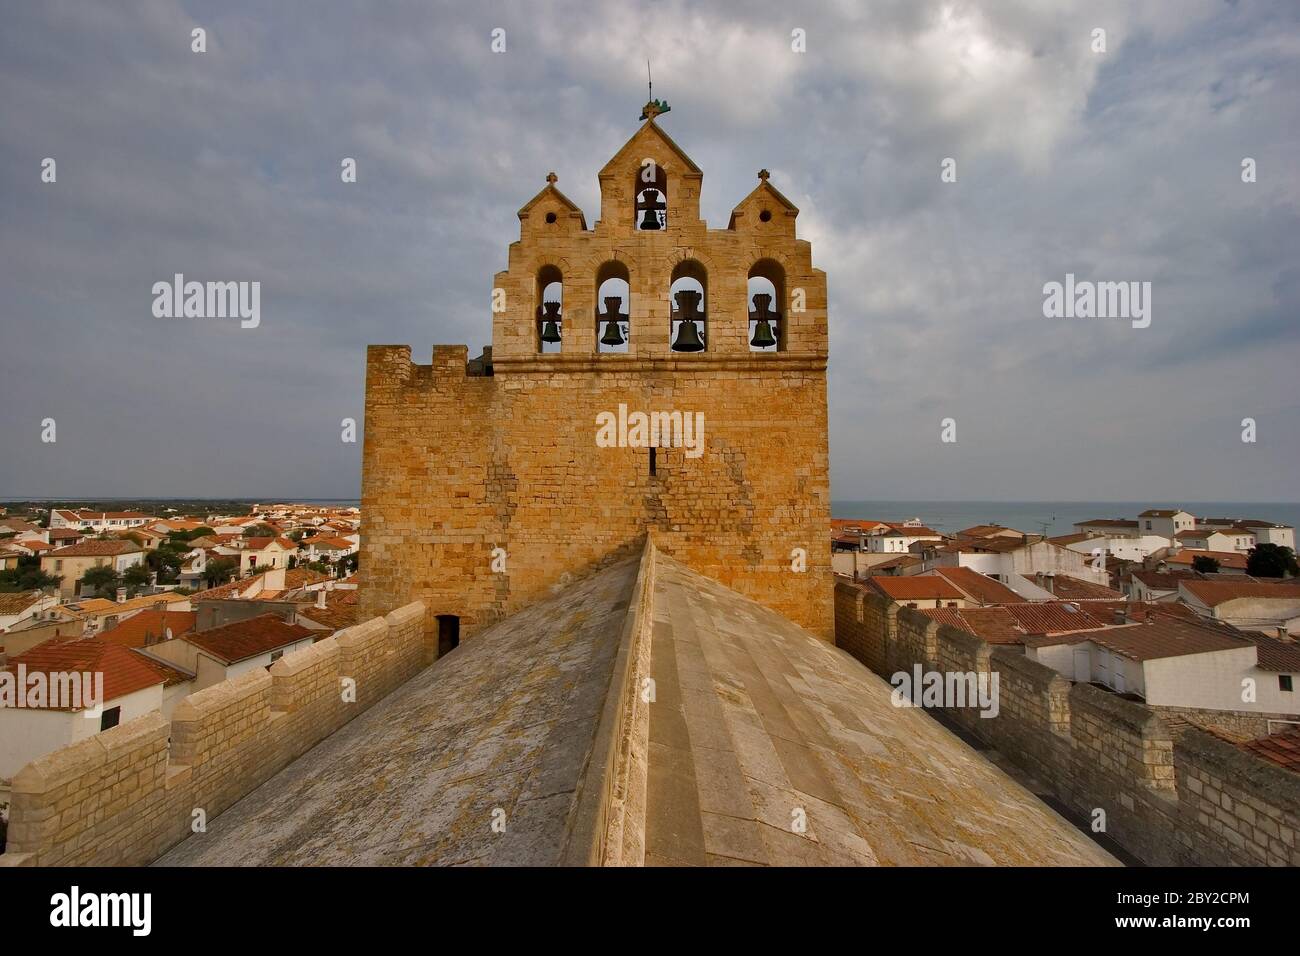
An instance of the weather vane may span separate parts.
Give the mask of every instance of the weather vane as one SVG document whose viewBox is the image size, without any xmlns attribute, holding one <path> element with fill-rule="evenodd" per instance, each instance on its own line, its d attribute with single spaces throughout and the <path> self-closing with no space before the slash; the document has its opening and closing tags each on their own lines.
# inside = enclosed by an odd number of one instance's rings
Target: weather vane
<svg viewBox="0 0 1300 956">
<path fill-rule="evenodd" d="M 644 121 L 660 114 L 668 112 L 671 108 L 666 100 L 662 102 L 653 98 L 653 87 L 649 60 L 647 60 L 647 73 L 649 97 L 649 101 L 643 109 L 640 119 Z"/>
</svg>

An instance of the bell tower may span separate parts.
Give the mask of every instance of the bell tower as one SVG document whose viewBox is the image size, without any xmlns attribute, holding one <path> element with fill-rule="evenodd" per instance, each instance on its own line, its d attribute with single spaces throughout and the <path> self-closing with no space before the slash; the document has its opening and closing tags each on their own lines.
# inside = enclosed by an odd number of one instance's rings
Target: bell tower
<svg viewBox="0 0 1300 956">
<path fill-rule="evenodd" d="M 470 363 L 464 346 L 435 346 L 432 366 L 412 365 L 409 346 L 371 346 L 368 367 L 363 489 L 363 562 L 376 609 L 422 598 L 432 618 L 456 616 L 463 638 L 581 575 L 636 552 L 649 530 L 661 549 L 830 640 L 832 611 L 826 399 L 827 326 L 825 274 L 812 265 L 810 244 L 796 237 L 797 207 L 778 191 L 766 169 L 720 230 L 699 217 L 703 172 L 660 125 L 668 104 L 650 100 L 637 130 L 599 171 L 600 213 L 590 228 L 582 210 L 560 191 L 555 172 L 519 211 L 519 234 L 492 286 L 492 352 Z"/>
</svg>

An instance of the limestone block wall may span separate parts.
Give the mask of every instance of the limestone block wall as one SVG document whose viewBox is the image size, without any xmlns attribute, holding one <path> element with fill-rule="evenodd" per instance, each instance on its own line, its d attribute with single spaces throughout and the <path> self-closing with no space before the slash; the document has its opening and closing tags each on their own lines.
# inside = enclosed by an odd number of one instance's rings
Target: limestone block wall
<svg viewBox="0 0 1300 956">
<path fill-rule="evenodd" d="M 920 663 L 925 670 L 998 673 L 999 716 L 983 719 L 975 708 L 947 708 L 944 715 L 1019 765 L 1080 817 L 1091 822 L 1099 809 L 1105 813 L 1105 833 L 1148 865 L 1300 865 L 1300 776 L 1259 758 L 1193 726 L 1175 735 L 1155 709 L 1086 684 L 1073 684 L 1052 669 L 1008 647 L 991 647 L 972 635 L 931 621 L 918 611 L 900 606 L 856 584 L 842 580 L 836 583 L 836 643 L 884 678 Z"/>
<path fill-rule="evenodd" d="M 646 533 L 653 530 L 660 550 L 831 640 L 833 614 L 830 557 L 825 545 L 830 510 L 824 363 L 779 353 L 723 358 L 708 353 L 653 361 L 603 355 L 600 369 L 578 372 L 542 356 L 530 367 L 489 377 L 466 376 L 466 348 L 436 348 L 432 365 L 412 365 L 409 347 L 382 346 L 369 349 L 362 496 L 366 524 L 361 557 L 367 576 L 362 615 L 417 599 L 426 604 L 430 634 L 439 615 L 457 615 L 463 640 L 580 576 L 637 554 Z M 630 411 L 704 414 L 704 454 L 688 459 L 683 448 L 657 449 L 654 475 L 650 473 L 648 448 L 597 446 L 596 415 L 617 412 L 621 403 Z M 793 549 L 805 549 L 806 571 L 791 570 Z M 505 571 L 492 568 L 495 548 L 505 550 Z"/>
<path fill-rule="evenodd" d="M 422 667 L 424 606 L 415 602 L 283 657 L 271 667 L 208 687 L 180 701 L 170 723 L 157 711 L 35 760 L 13 777 L 7 852 L 0 856 L 0 865 L 144 865 L 193 833 L 200 840 L 195 820 L 210 820 L 413 675 Z"/>
</svg>

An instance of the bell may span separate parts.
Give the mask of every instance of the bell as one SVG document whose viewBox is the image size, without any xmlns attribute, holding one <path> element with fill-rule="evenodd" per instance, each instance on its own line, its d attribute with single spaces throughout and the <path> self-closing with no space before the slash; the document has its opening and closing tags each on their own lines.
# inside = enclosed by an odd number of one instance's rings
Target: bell
<svg viewBox="0 0 1300 956">
<path fill-rule="evenodd" d="M 659 230 L 661 227 L 658 216 L 658 211 L 666 208 L 665 204 L 658 202 L 659 190 L 647 188 L 643 191 L 641 204 L 644 210 L 642 220 L 639 227 L 642 230 Z"/>
<path fill-rule="evenodd" d="M 622 299 L 618 296 L 604 298 L 605 312 L 604 320 L 606 324 L 605 331 L 600 340 L 601 345 L 612 347 L 622 345 L 625 341 L 621 332 L 620 323 L 625 317 L 619 311 Z"/>
<path fill-rule="evenodd" d="M 776 314 L 771 312 L 769 308 L 771 296 L 767 294 L 755 294 L 753 297 L 755 308 L 750 314 L 750 318 L 756 322 L 753 336 L 749 342 L 752 347 L 761 349 L 774 347 L 778 344 L 770 323 L 777 318 Z"/>
<path fill-rule="evenodd" d="M 704 351 L 705 345 L 700 336 L 697 327 L 698 305 L 703 293 L 687 290 L 675 294 L 679 312 L 679 324 L 677 337 L 672 346 L 672 351 L 689 352 Z"/>
<path fill-rule="evenodd" d="M 559 328 L 560 316 L 560 302 L 545 302 L 544 306 L 545 310 L 545 322 L 540 338 L 543 343 L 558 343 L 562 340 Z"/>
</svg>

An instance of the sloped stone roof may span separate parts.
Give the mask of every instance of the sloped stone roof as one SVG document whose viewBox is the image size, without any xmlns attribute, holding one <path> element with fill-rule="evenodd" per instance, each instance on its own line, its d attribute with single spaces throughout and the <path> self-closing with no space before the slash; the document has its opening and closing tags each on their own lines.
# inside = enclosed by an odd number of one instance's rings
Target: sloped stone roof
<svg viewBox="0 0 1300 956">
<path fill-rule="evenodd" d="M 474 636 L 252 793 L 158 861 L 163 865 L 550 864 L 618 859 L 622 863 L 711 865 L 1107 865 L 1116 861 L 1020 785 L 922 711 L 893 706 L 889 685 L 843 652 L 780 616 L 648 546 L 642 558 L 613 565 Z M 649 685 L 654 700 L 639 708 Z"/>
</svg>

